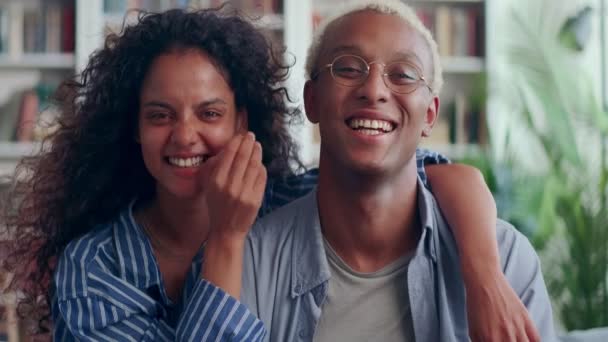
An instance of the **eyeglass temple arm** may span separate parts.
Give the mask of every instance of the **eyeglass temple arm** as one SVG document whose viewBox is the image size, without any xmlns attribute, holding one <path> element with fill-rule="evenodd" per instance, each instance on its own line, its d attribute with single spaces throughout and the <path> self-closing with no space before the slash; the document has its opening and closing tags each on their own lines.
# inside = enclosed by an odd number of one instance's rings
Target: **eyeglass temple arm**
<svg viewBox="0 0 608 342">
<path fill-rule="evenodd" d="M 334 63 L 330 63 L 323 66 L 318 70 L 311 75 L 311 80 L 315 80 L 320 74 L 323 69 L 326 68 L 330 68 L 333 64 Z"/>
</svg>

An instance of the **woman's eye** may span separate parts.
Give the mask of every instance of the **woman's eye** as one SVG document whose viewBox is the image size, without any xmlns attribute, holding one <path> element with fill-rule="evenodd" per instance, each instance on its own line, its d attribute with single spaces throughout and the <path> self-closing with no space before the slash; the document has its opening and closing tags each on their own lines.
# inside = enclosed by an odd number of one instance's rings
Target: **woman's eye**
<svg viewBox="0 0 608 342">
<path fill-rule="evenodd" d="M 162 123 L 166 122 L 170 119 L 170 115 L 168 113 L 160 112 L 155 112 L 148 114 L 148 119 L 154 123 Z"/>
<path fill-rule="evenodd" d="M 210 110 L 207 110 L 202 113 L 205 118 L 216 118 L 221 116 L 221 114 L 219 112 Z"/>
</svg>

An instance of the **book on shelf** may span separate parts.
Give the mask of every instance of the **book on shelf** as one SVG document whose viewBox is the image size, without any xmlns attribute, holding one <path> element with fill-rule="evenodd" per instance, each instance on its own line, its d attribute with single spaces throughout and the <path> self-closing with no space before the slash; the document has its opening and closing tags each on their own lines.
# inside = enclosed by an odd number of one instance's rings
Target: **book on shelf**
<svg viewBox="0 0 608 342">
<path fill-rule="evenodd" d="M 432 7 L 424 6 L 416 9 L 417 14 L 421 21 L 432 33 L 437 43 L 439 51 L 442 56 L 484 56 L 484 18 L 482 6 L 458 6 L 440 5 Z"/>
<path fill-rule="evenodd" d="M 12 60 L 18 62 L 23 54 L 46 54 L 69 53 L 74 52 L 75 31 L 75 18 L 74 14 L 75 4 L 73 0 L 40 0 L 36 2 L 20 2 L 14 1 L 4 2 L 0 1 L 0 54 L 5 54 Z"/>
<path fill-rule="evenodd" d="M 281 12 L 281 1 L 275 0 L 241 0 L 234 3 L 238 6 L 237 7 L 248 13 L 261 13 L 265 14 L 272 13 L 277 13 Z"/>
<path fill-rule="evenodd" d="M 142 9 L 152 11 L 164 11 L 173 8 L 207 8 L 218 7 L 227 1 L 221 0 L 104 0 L 104 12 L 111 14 L 122 14 L 131 9 Z M 262 13 L 277 13 L 281 11 L 282 0 L 234 0 L 230 2 L 237 7 L 247 12 Z"/>
<path fill-rule="evenodd" d="M 39 98 L 35 91 L 31 90 L 32 91 L 27 91 L 22 95 L 20 109 L 18 115 L 17 125 L 15 128 L 15 141 L 20 142 L 28 142 L 33 140 L 39 109 Z"/>
<path fill-rule="evenodd" d="M 19 115 L 21 103 L 23 92 L 19 91 L 8 98 L 8 101 L 3 104 L 0 108 L 0 141 L 14 141 L 15 132 L 19 119 Z"/>
<path fill-rule="evenodd" d="M 435 31 L 433 34 L 437 43 L 438 48 L 440 55 L 445 56 L 451 55 L 452 48 L 451 21 L 450 11 L 449 7 L 445 6 L 440 6 L 435 9 L 435 23 L 430 27 L 434 27 Z"/>
<path fill-rule="evenodd" d="M 75 6 L 63 6 L 61 13 L 61 50 L 64 52 L 73 52 L 75 49 L 75 26 L 76 22 L 75 17 Z"/>
<path fill-rule="evenodd" d="M 23 13 L 23 43 L 22 45 L 24 53 L 70 53 L 74 51 L 75 20 L 74 13 L 74 2 L 53 2 L 41 2 L 41 5 L 37 7 L 25 7 Z"/>
<path fill-rule="evenodd" d="M 57 114 L 53 107 L 49 105 L 48 99 L 54 88 L 52 85 L 40 84 L 34 88 L 18 91 L 12 95 L 4 105 L 0 106 L 0 142 L 12 141 L 13 142 L 26 142 L 37 141 L 51 133 L 54 128 L 52 125 L 53 121 Z"/>
<path fill-rule="evenodd" d="M 486 129 L 485 114 L 483 110 L 472 105 L 470 97 L 461 92 L 456 93 L 452 102 L 448 104 L 445 119 L 448 124 L 449 130 L 448 134 L 443 137 L 443 143 L 458 144 L 464 145 L 467 144 L 483 144 L 487 142 Z"/>
<path fill-rule="evenodd" d="M 152 12 L 160 12 L 175 8 L 195 9 L 216 8 L 227 2 L 224 0 L 189 0 L 175 1 L 153 0 L 104 0 L 104 12 L 106 15 L 104 31 L 106 35 L 110 33 L 120 33 L 124 25 L 128 26 L 137 22 L 137 11 L 131 10 L 142 10 Z M 261 27 L 271 30 L 278 30 L 282 29 L 282 18 L 271 16 L 265 18 L 264 16 L 270 14 L 277 14 L 282 12 L 282 0 L 234 0 L 230 2 L 232 6 L 255 18 L 261 18 Z"/>
<path fill-rule="evenodd" d="M 26 9 L 23 14 L 23 52 L 30 53 L 42 52 L 45 48 L 42 44 L 43 42 L 40 35 L 43 34 L 43 27 L 44 25 L 41 8 L 33 8 L 29 9 Z"/>
<path fill-rule="evenodd" d="M 61 7 L 57 6 L 47 6 L 45 14 L 45 25 L 47 29 L 46 31 L 45 40 L 46 44 L 45 48 L 46 52 L 57 53 L 61 51 L 62 49 L 61 29 L 62 25 L 62 14 Z"/>
<path fill-rule="evenodd" d="M 442 2 L 438 4 L 428 3 L 414 3 L 415 11 L 422 23 L 430 30 L 438 45 L 439 51 L 442 56 L 473 56 L 480 57 L 484 56 L 484 18 L 483 3 L 470 5 L 454 4 L 446 4 Z M 324 3 L 315 8 L 312 14 L 313 29 L 316 29 L 332 6 Z"/>
</svg>

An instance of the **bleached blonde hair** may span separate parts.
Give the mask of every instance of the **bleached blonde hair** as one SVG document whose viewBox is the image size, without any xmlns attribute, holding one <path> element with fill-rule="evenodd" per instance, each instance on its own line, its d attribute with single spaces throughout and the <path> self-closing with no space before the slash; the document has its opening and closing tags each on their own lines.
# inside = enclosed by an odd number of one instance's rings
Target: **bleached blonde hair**
<svg viewBox="0 0 608 342">
<path fill-rule="evenodd" d="M 313 39 L 311 46 L 309 48 L 306 63 L 306 77 L 310 79 L 318 62 L 327 29 L 334 22 L 352 13 L 369 10 L 382 14 L 395 15 L 406 21 L 415 30 L 420 33 L 423 38 L 426 42 L 431 52 L 433 70 L 432 81 L 430 85 L 435 95 L 439 94 L 443 84 L 443 79 L 441 62 L 437 44 L 429 30 L 427 29 L 411 7 L 398 0 L 350 0 L 342 3 L 324 19 L 315 33 Z"/>
</svg>

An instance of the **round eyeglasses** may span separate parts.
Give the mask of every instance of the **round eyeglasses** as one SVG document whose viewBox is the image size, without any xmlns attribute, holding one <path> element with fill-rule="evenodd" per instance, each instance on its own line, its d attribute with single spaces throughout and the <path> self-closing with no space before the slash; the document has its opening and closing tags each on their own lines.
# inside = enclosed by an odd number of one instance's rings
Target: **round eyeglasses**
<svg viewBox="0 0 608 342">
<path fill-rule="evenodd" d="M 368 78 L 372 64 L 377 64 L 383 66 L 383 72 L 382 74 L 385 85 L 394 92 L 402 94 L 407 94 L 416 90 L 421 85 L 425 85 L 432 93 L 432 89 L 428 84 L 424 76 L 422 76 L 419 68 L 411 63 L 404 61 L 398 61 L 387 64 L 376 62 L 366 62 L 362 57 L 354 55 L 339 55 L 331 63 L 323 66 L 322 69 L 316 72 L 312 75 L 311 79 L 315 80 L 324 69 L 329 69 L 334 80 L 339 84 L 344 86 L 353 87 L 362 85 Z"/>
</svg>

